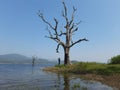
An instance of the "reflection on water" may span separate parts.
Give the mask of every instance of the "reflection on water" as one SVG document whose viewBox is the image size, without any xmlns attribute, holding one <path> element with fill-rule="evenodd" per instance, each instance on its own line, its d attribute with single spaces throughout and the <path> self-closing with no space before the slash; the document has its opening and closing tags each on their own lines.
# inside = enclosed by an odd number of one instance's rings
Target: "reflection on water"
<svg viewBox="0 0 120 90">
<path fill-rule="evenodd" d="M 66 73 L 61 75 L 63 76 L 60 78 L 60 74 L 58 72 L 58 78 L 60 79 L 58 79 L 60 82 L 62 78 L 64 82 L 63 81 L 64 88 L 62 89 L 58 89 L 61 90 L 115 90 L 113 88 L 103 84 L 99 82 L 93 81 L 82 80 L 82 79 L 75 77 L 72 75 L 66 74 Z"/>
<path fill-rule="evenodd" d="M 70 80 L 68 75 L 67 74 L 63 74 L 64 82 L 64 90 L 69 90 L 70 84 Z"/>
<path fill-rule="evenodd" d="M 0 67 L 0 90 L 49 90 L 47 89 L 52 90 L 113 90 L 112 88 L 106 85 L 104 85 L 99 82 L 89 81 L 80 79 L 70 75 L 66 74 L 62 74 L 62 75 L 58 73 L 58 74 L 46 72 L 44 72 L 41 70 L 49 64 L 41 64 L 33 66 L 29 64 L 17 64 L 19 65 L 11 64 L 1 64 Z M 50 64 L 49 66 L 53 66 L 53 64 Z"/>
</svg>

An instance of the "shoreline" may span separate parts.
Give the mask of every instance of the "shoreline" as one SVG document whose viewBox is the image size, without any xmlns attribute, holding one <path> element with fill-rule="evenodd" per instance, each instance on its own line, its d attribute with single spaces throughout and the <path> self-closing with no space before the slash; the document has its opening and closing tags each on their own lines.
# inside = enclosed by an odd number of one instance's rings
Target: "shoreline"
<svg viewBox="0 0 120 90">
<path fill-rule="evenodd" d="M 78 78 L 80 78 L 86 80 L 90 80 L 97 81 L 110 86 L 115 90 L 120 90 L 120 73 L 118 73 L 110 75 L 102 75 L 90 73 L 83 74 L 69 73 L 67 71 L 67 74 L 71 74 Z M 44 68 L 43 71 L 55 73 L 61 73 L 61 76 L 63 72 L 62 72 L 58 70 L 54 67 L 46 67 L 48 68 Z"/>
<path fill-rule="evenodd" d="M 104 84 L 108 85 L 112 87 L 116 90 L 120 90 L 120 74 L 108 75 L 109 76 L 105 75 L 101 75 L 91 74 L 84 74 L 80 75 L 77 75 L 75 76 L 83 79 L 88 80 L 98 81 Z"/>
</svg>

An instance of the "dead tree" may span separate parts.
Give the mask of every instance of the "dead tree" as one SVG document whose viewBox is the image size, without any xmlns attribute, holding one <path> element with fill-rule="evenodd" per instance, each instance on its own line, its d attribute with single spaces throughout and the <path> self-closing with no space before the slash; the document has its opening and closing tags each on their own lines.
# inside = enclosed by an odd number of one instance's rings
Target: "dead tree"
<svg viewBox="0 0 120 90">
<path fill-rule="evenodd" d="M 55 41 L 58 45 L 57 44 L 56 52 L 59 53 L 59 46 L 62 46 L 64 50 L 64 65 L 66 65 L 70 64 L 70 54 L 69 56 L 70 52 L 70 48 L 77 44 L 78 43 L 82 42 L 83 41 L 87 41 L 89 40 L 85 38 L 79 39 L 78 40 L 74 42 L 72 39 L 72 36 L 76 33 L 74 32 L 78 31 L 78 26 L 81 22 L 81 21 L 77 23 L 73 22 L 75 21 L 75 13 L 77 10 L 73 5 L 73 11 L 71 15 L 70 20 L 69 20 L 68 16 L 68 12 L 65 2 L 62 2 L 64 9 L 62 12 L 62 16 L 65 20 L 65 26 L 62 27 L 65 29 L 61 30 L 60 30 L 58 26 L 59 24 L 58 20 L 55 18 L 54 19 L 55 25 L 53 25 L 45 19 L 44 15 L 42 14 L 44 13 L 39 12 L 38 15 L 42 20 L 42 21 L 48 25 L 49 27 L 48 31 L 49 35 L 50 36 L 46 36 L 46 37 L 51 39 Z M 65 36 L 65 41 L 60 38 L 62 37 Z"/>
</svg>

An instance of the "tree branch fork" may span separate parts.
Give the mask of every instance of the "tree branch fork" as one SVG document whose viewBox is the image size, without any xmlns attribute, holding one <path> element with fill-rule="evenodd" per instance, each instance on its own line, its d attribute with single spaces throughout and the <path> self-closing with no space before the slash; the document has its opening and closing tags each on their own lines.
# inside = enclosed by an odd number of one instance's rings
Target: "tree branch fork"
<svg viewBox="0 0 120 90">
<path fill-rule="evenodd" d="M 78 26 L 81 22 L 81 21 L 77 23 L 74 23 L 75 12 L 78 10 L 73 6 L 73 10 L 70 21 L 68 18 L 68 16 L 67 12 L 68 14 L 67 8 L 65 2 L 62 2 L 64 9 L 62 12 L 62 15 L 66 22 L 65 27 L 64 25 L 65 30 L 63 33 L 63 31 L 58 29 L 59 22 L 58 21 L 55 17 L 54 19 L 55 25 L 53 25 L 45 19 L 44 14 L 39 11 L 38 15 L 44 23 L 45 23 L 49 26 L 50 30 L 47 28 L 48 30 L 49 36 L 44 36 L 51 39 L 58 43 L 56 50 L 57 53 L 59 53 L 59 46 L 62 46 L 64 48 L 70 48 L 77 44 L 78 43 L 82 42 L 83 41 L 87 41 L 89 40 L 85 38 L 81 39 L 78 39 L 78 40 L 74 42 L 72 41 L 72 37 L 77 30 L 78 32 Z M 64 36 L 62 35 L 66 36 L 66 42 L 62 41 L 61 37 Z"/>
</svg>

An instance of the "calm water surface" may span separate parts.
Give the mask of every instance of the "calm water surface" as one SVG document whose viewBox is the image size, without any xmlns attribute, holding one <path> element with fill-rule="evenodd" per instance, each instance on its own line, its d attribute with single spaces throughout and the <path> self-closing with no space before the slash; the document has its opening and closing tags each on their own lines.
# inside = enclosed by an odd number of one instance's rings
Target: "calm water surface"
<svg viewBox="0 0 120 90">
<path fill-rule="evenodd" d="M 0 64 L 0 90 L 115 90 L 111 87 L 106 85 L 104 85 L 99 82 L 83 80 L 79 78 L 65 74 L 63 75 L 52 73 L 50 73 L 42 71 L 43 68 L 49 66 L 53 66 L 53 64 L 38 64 L 33 67 L 31 64 Z"/>
</svg>

